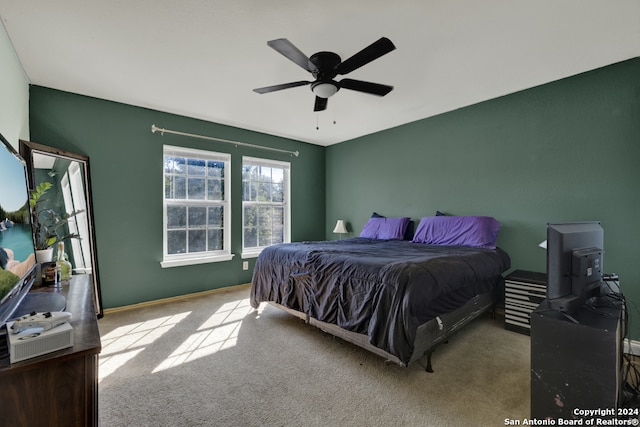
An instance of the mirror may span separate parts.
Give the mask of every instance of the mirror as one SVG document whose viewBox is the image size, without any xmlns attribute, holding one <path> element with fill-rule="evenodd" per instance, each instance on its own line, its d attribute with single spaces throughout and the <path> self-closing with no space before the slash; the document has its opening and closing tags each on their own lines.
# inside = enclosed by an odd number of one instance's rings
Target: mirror
<svg viewBox="0 0 640 427">
<path fill-rule="evenodd" d="M 27 165 L 29 189 L 33 189 L 42 182 L 50 182 L 52 186 L 52 192 L 57 196 L 55 201 L 47 201 L 56 205 L 51 207 L 61 212 L 81 212 L 68 219 L 68 233 L 80 235 L 79 239 L 74 238 L 65 240 L 65 250 L 73 266 L 73 274 L 84 274 L 91 275 L 94 288 L 95 304 L 98 318 L 103 316 L 98 269 L 93 218 L 93 211 L 88 157 L 40 144 L 20 140 L 20 153 Z"/>
</svg>

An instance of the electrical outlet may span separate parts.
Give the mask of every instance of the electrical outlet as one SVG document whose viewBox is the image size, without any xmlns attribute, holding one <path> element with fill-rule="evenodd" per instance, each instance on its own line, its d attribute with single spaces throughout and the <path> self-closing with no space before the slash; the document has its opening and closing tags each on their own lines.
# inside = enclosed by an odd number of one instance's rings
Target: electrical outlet
<svg viewBox="0 0 640 427">
<path fill-rule="evenodd" d="M 243 261 L 242 265 L 242 269 L 244 270 L 248 270 L 249 266 L 249 262 L 247 261 Z"/>
</svg>

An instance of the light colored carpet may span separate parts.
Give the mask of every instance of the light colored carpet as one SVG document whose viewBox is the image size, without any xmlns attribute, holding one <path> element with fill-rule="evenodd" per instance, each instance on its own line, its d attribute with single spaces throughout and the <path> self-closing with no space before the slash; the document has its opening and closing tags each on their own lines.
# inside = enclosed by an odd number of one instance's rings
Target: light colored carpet
<svg viewBox="0 0 640 427">
<path fill-rule="evenodd" d="M 529 416 L 530 388 L 530 337 L 504 330 L 502 317 L 493 321 L 488 315 L 479 318 L 435 351 L 432 360 L 435 373 L 424 372 L 424 360 L 407 368 L 385 364 L 382 358 L 327 334 L 272 306 L 263 303 L 257 312 L 248 305 L 248 287 L 236 287 L 231 290 L 166 303 L 107 313 L 99 322 L 103 347 L 100 359 L 99 414 L 102 427 L 123 426 L 486 426 L 504 426 L 506 418 L 521 420 Z"/>
</svg>

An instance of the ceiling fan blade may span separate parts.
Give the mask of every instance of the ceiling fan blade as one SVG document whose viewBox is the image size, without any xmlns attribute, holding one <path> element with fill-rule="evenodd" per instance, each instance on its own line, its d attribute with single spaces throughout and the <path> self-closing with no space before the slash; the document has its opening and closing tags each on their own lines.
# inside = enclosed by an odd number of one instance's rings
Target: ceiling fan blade
<svg viewBox="0 0 640 427">
<path fill-rule="evenodd" d="M 301 86 L 307 85 L 313 82 L 309 81 L 298 81 L 289 83 L 276 85 L 265 87 L 253 89 L 254 92 L 261 94 L 263 94 L 280 90 Z"/>
<path fill-rule="evenodd" d="M 393 90 L 393 86 L 386 85 L 357 80 L 349 79 L 343 79 L 338 83 L 341 88 L 349 89 L 356 91 L 368 93 L 373 95 L 384 96 Z"/>
<path fill-rule="evenodd" d="M 302 51 L 301 51 L 286 38 L 272 40 L 267 42 L 267 45 L 277 51 L 290 60 L 309 72 L 313 72 L 318 71 L 316 67 Z"/>
<path fill-rule="evenodd" d="M 323 98 L 316 96 L 315 100 L 314 111 L 315 112 L 322 111 L 326 109 L 327 107 L 328 100 L 327 98 Z"/>
<path fill-rule="evenodd" d="M 335 70 L 337 74 L 344 75 L 392 51 L 397 48 L 387 37 L 383 37 L 378 40 L 338 65 Z"/>
</svg>

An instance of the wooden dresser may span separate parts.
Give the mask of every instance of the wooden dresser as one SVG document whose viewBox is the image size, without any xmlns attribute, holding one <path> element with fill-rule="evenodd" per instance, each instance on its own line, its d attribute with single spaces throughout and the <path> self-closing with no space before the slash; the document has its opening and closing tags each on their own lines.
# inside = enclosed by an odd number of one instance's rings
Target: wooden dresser
<svg viewBox="0 0 640 427">
<path fill-rule="evenodd" d="M 66 311 L 72 312 L 73 347 L 12 364 L 7 356 L 0 359 L 0 424 L 8 426 L 98 426 L 98 356 L 101 350 L 101 345 L 93 293 L 93 288 L 90 275 L 77 275 L 72 277 L 71 283 L 57 291 L 51 288 L 37 288 L 31 292 L 61 292 L 66 298 Z"/>
</svg>

